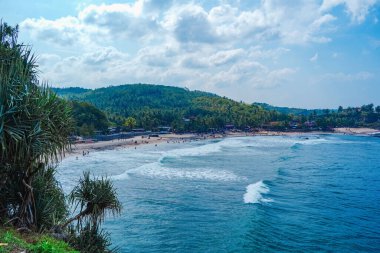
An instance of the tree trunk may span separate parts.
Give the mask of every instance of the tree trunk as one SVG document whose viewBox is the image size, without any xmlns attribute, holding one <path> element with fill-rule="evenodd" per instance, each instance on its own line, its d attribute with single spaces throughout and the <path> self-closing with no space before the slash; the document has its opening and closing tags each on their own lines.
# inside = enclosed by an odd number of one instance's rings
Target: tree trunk
<svg viewBox="0 0 380 253">
<path fill-rule="evenodd" d="M 78 220 L 88 212 L 88 210 L 86 209 L 84 210 L 75 216 L 69 219 L 63 224 L 60 227 L 63 229 L 69 225 L 71 223 L 76 220 Z"/>
</svg>

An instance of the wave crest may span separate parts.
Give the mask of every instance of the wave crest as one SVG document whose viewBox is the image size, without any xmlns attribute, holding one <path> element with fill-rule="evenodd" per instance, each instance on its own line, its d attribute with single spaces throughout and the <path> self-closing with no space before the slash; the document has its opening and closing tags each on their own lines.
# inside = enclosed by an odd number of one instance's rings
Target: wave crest
<svg viewBox="0 0 380 253">
<path fill-rule="evenodd" d="M 112 179 L 117 180 L 124 180 L 128 179 L 133 175 L 137 175 L 151 178 L 172 179 L 202 180 L 211 181 L 238 181 L 246 179 L 237 175 L 232 172 L 225 170 L 220 170 L 205 168 L 177 169 L 179 168 L 167 168 L 163 166 L 158 162 L 142 165 L 138 168 L 128 170 L 121 174 L 112 176 Z"/>
<path fill-rule="evenodd" d="M 262 194 L 266 194 L 270 191 L 268 186 L 264 184 L 265 183 L 261 180 L 257 182 L 249 185 L 246 188 L 246 192 L 243 197 L 244 201 L 244 203 L 255 203 L 270 202 L 274 201 L 271 199 L 265 199 Z"/>
</svg>

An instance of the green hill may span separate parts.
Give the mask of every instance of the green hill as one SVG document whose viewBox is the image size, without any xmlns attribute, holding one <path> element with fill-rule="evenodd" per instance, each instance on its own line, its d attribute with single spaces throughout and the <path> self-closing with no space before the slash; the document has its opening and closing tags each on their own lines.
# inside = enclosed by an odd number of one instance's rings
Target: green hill
<svg viewBox="0 0 380 253">
<path fill-rule="evenodd" d="M 106 113 L 110 121 L 117 125 L 122 125 L 127 117 L 131 117 L 135 118 L 137 122 L 136 127 L 141 127 L 147 129 L 152 129 L 162 126 L 169 126 L 178 131 L 205 131 L 211 128 L 215 128 L 219 129 L 224 128 L 226 124 L 232 124 L 241 129 L 258 126 L 270 120 L 275 119 L 278 113 L 274 112 L 270 112 L 257 105 L 251 105 L 239 102 L 207 92 L 197 91 L 193 91 L 183 88 L 159 85 L 141 84 L 114 86 L 90 90 L 74 88 L 53 89 L 59 94 L 71 100 L 84 101 L 92 104 Z"/>
<path fill-rule="evenodd" d="M 107 131 L 110 124 L 105 113 L 90 103 L 77 101 L 71 101 L 72 111 L 74 121 L 76 128 L 75 130 L 76 134 L 83 136 L 88 136 L 94 134 L 95 130 L 104 132 Z"/>
<path fill-rule="evenodd" d="M 297 123 L 299 129 L 310 129 L 309 124 L 314 128 L 329 129 L 336 126 L 356 127 L 361 126 L 380 127 L 380 107 L 375 107 L 371 104 L 356 108 L 338 109 L 333 110 L 323 109 L 313 110 L 273 106 L 263 103 L 248 104 L 236 101 L 207 92 L 193 91 L 183 88 L 159 85 L 141 84 L 114 86 L 92 90 L 80 88 L 54 88 L 55 92 L 61 96 L 73 101 L 74 111 L 74 117 L 77 123 L 77 132 L 83 135 L 92 133 L 96 130 L 104 130 L 109 123 L 115 126 L 123 126 L 128 117 L 135 118 L 133 127 L 140 127 L 150 131 L 162 126 L 169 126 L 178 131 L 195 131 L 202 132 L 207 131 L 211 128 L 216 129 L 224 129 L 226 125 L 233 125 L 237 128 L 242 130 L 248 127 L 260 127 L 264 125 L 267 129 L 280 130 L 287 130 L 291 124 Z"/>
<path fill-rule="evenodd" d="M 321 115 L 326 114 L 326 109 L 307 109 L 297 108 L 285 107 L 273 106 L 266 103 L 254 103 L 254 105 L 258 105 L 267 110 L 273 110 L 283 114 L 292 114 L 298 116 L 307 116 L 312 114 L 317 115 Z"/>
<path fill-rule="evenodd" d="M 89 89 L 78 87 L 69 87 L 67 88 L 52 88 L 52 90 L 61 96 L 65 97 L 69 97 L 73 95 L 77 95 L 91 90 Z"/>
</svg>

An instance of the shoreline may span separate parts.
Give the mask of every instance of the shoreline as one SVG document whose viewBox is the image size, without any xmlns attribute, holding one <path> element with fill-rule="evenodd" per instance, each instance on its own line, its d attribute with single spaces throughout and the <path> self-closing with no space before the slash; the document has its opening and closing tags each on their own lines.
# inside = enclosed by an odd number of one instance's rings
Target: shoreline
<svg viewBox="0 0 380 253">
<path fill-rule="evenodd" d="M 229 132 L 225 134 L 194 134 L 190 133 L 186 134 L 164 134 L 157 137 L 136 136 L 132 138 L 107 141 L 102 141 L 87 143 L 80 143 L 71 145 L 71 150 L 66 153 L 65 157 L 76 156 L 84 156 L 91 152 L 127 148 L 133 148 L 137 149 L 140 145 L 154 145 L 156 146 L 163 143 L 182 143 L 210 139 L 216 139 L 232 137 L 257 136 L 293 136 L 309 134 L 340 134 L 345 135 L 368 136 L 372 133 L 380 131 L 376 129 L 366 128 L 334 128 L 334 131 L 328 132 L 319 131 L 301 132 L 292 132 L 270 131 L 262 131 L 254 133 L 236 132 Z"/>
</svg>

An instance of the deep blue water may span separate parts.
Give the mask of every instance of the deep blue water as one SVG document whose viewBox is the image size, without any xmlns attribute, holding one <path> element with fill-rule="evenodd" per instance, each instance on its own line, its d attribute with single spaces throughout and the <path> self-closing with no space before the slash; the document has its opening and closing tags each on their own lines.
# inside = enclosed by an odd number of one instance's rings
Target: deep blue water
<svg viewBox="0 0 380 253">
<path fill-rule="evenodd" d="M 231 138 L 181 144 L 161 144 L 157 147 L 149 146 L 128 149 L 97 152 L 77 160 L 73 157 L 66 158 L 59 167 L 59 177 L 66 191 L 70 191 L 84 169 L 99 175 L 112 176 L 124 208 L 121 217 L 106 220 L 104 228 L 111 233 L 113 244 L 123 252 L 380 252 L 380 138 L 331 135 L 307 135 L 293 137 L 251 137 Z"/>
</svg>

